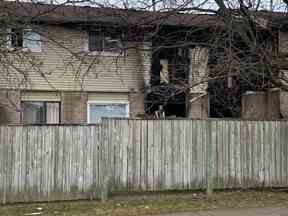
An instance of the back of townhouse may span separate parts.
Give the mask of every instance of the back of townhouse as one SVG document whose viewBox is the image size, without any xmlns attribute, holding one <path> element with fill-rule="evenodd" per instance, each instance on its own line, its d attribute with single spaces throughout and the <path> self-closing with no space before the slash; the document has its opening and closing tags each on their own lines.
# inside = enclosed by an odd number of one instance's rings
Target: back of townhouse
<svg viewBox="0 0 288 216">
<path fill-rule="evenodd" d="M 21 21 L 23 15 L 21 5 L 19 18 L 6 28 L 7 36 L 6 49 L 7 57 L 1 64 L 3 76 L 0 77 L 1 99 L 1 107 L 0 124 L 51 124 L 98 123 L 102 117 L 145 117 L 147 112 L 151 115 L 158 107 L 157 97 L 152 96 L 152 107 L 147 101 L 147 95 L 153 91 L 153 81 L 157 75 L 158 85 L 162 85 L 163 72 L 166 77 L 167 84 L 172 83 L 171 74 L 178 70 L 178 76 L 184 82 L 189 84 L 199 81 L 199 77 L 188 76 L 194 72 L 188 68 L 197 70 L 197 74 L 206 75 L 207 67 L 207 49 L 203 47 L 183 48 L 176 48 L 168 52 L 164 49 L 160 58 L 153 56 L 152 40 L 149 35 L 151 27 L 141 24 L 139 29 L 137 25 L 143 18 L 148 19 L 154 14 L 131 11 L 114 10 L 107 9 L 116 20 L 110 20 L 111 16 L 101 12 L 106 10 L 91 9 L 94 21 L 89 21 L 89 15 L 85 13 L 91 10 L 86 7 L 71 7 L 49 8 L 49 5 L 37 4 L 33 5 L 24 3 L 25 8 L 31 7 L 31 12 L 37 20 L 32 22 L 30 12 L 23 28 Z M 181 117 L 194 113 L 196 117 L 208 116 L 208 102 L 206 98 L 202 103 L 202 97 L 206 95 L 207 84 L 191 88 L 191 95 L 200 96 L 196 103 L 191 109 L 185 105 L 189 99 L 185 96 L 180 105 L 176 99 L 169 108 L 173 116 L 180 113 Z M 170 24 L 176 26 L 183 21 L 183 17 L 177 15 Z M 188 54 L 185 58 L 185 66 L 175 61 L 183 58 L 183 51 Z M 197 55 L 202 55 L 201 59 L 197 61 L 189 61 Z M 132 22 L 132 27 L 127 28 L 126 21 Z M 167 98 L 171 95 L 161 95 L 159 100 Z M 152 72 L 155 65 L 155 61 L 158 69 Z M 173 95 L 177 89 L 173 86 Z M 187 20 L 188 27 L 192 23 Z M 36 17 L 35 10 L 40 15 Z M 20 27 L 14 24 L 21 23 Z M 98 22 L 104 20 L 109 22 Z"/>
<path fill-rule="evenodd" d="M 150 72 L 150 55 L 151 51 L 149 43 L 126 41 L 125 47 L 131 47 L 120 53 L 118 35 L 102 35 L 98 28 L 89 29 L 79 25 L 66 25 L 40 24 L 30 29 L 10 29 L 9 49 L 11 49 L 10 63 L 2 64 L 5 75 L 0 77 L 1 95 L 1 117 L 0 122 L 6 124 L 47 124 L 70 123 L 97 123 L 102 116 L 131 117 L 144 112 L 144 98 L 143 94 L 144 82 Z"/>
<path fill-rule="evenodd" d="M 11 26 L 7 27 L 7 45 L 8 55 L 1 60 L 2 74 L 0 78 L 0 124 L 58 124 L 99 123 L 102 117 L 141 117 L 151 115 L 165 104 L 165 112 L 173 117 L 205 118 L 213 117 L 213 96 L 209 90 L 209 60 L 211 53 L 209 49 L 202 45 L 197 45 L 164 49 L 156 49 L 163 45 L 161 39 L 151 40 L 149 33 L 145 36 L 145 28 L 140 30 L 132 28 L 134 32 L 127 36 L 127 29 L 121 24 L 105 22 L 89 21 L 89 17 L 77 17 L 77 13 L 73 14 L 78 7 L 69 8 L 63 7 L 63 11 L 57 12 L 57 16 L 62 14 L 61 21 L 49 20 L 29 22 L 24 27 Z M 266 93 L 260 92 L 249 92 L 240 98 L 239 117 L 250 119 L 278 119 L 287 116 L 286 111 L 288 106 L 287 93 L 277 90 Z M 204 29 L 207 17 L 201 17 L 199 24 L 195 20 L 195 16 L 191 16 L 194 20 L 186 20 L 186 26 L 182 27 L 176 23 L 184 22 L 188 16 L 177 15 L 180 20 L 173 19 L 171 24 L 178 28 L 174 35 L 169 32 L 173 36 L 175 45 L 181 37 L 178 32 L 183 28 L 191 30 L 191 25 L 194 29 L 200 24 L 201 28 L 192 36 L 198 41 L 207 36 L 207 25 Z M 278 51 L 282 56 L 287 54 L 288 33 L 280 30 L 277 34 Z M 178 90 L 188 86 L 189 91 L 183 90 L 183 94 L 177 94 Z M 100 19 L 104 18 L 109 20 L 109 16 L 99 15 Z M 52 18 L 56 15 L 48 13 L 47 17 Z M 216 26 L 214 17 L 212 27 Z M 46 7 L 37 3 L 37 7 Z M 164 90 L 164 96 L 158 93 Z M 162 31 L 167 34 L 167 28 Z M 94 9 L 91 9 L 95 16 Z M 145 18 L 150 17 L 145 14 Z"/>
</svg>

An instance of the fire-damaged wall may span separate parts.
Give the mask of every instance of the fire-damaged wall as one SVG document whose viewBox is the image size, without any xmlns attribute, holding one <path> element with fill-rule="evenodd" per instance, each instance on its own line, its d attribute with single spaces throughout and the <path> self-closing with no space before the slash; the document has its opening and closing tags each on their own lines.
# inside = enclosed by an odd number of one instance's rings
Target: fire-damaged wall
<svg viewBox="0 0 288 216">
<path fill-rule="evenodd" d="M 163 108 L 166 116 L 175 117 L 186 117 L 187 87 L 188 79 L 189 59 L 188 48 L 167 48 L 155 51 L 153 54 L 151 70 L 151 85 L 149 89 L 147 89 L 147 94 L 145 100 L 145 109 L 148 114 L 153 114 L 159 110 Z"/>
<path fill-rule="evenodd" d="M 207 94 L 207 83 L 209 50 L 205 47 L 198 46 L 190 48 L 189 47 L 183 48 L 164 49 L 153 54 L 153 57 L 151 75 L 151 87 L 146 99 L 146 111 L 151 114 L 158 110 L 159 108 L 163 107 L 166 116 L 179 117 L 185 117 L 201 119 L 209 117 L 209 94 Z"/>
</svg>

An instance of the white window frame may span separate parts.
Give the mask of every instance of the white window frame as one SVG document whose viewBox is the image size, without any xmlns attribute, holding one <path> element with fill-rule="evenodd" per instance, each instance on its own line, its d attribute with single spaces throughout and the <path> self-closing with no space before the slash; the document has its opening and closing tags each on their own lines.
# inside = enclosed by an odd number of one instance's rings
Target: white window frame
<svg viewBox="0 0 288 216">
<path fill-rule="evenodd" d="M 125 118 L 129 118 L 130 111 L 129 102 L 130 101 L 96 101 L 92 100 L 94 101 L 88 101 L 87 104 L 87 123 L 90 124 L 95 124 L 90 122 L 90 115 L 91 117 L 90 110 L 90 106 L 91 104 L 100 105 L 113 105 L 113 104 L 117 105 L 121 105 L 125 104 L 126 106 L 126 113 Z"/>
<path fill-rule="evenodd" d="M 23 47 L 24 51 L 25 49 L 29 51 L 35 53 L 33 52 L 37 53 L 42 52 L 42 48 L 41 35 L 38 33 L 30 29 L 24 29 L 22 35 L 23 33 Z M 37 34 L 35 35 L 39 36 L 39 41 L 37 41 L 38 45 L 38 47 L 37 47 L 31 48 L 33 49 L 24 46 L 25 42 L 25 40 L 30 40 L 27 38 L 25 38 L 25 33 L 29 33 L 29 32 L 33 34 Z"/>
<path fill-rule="evenodd" d="M 84 46 L 84 52 L 88 54 L 88 56 L 99 56 L 116 57 L 121 57 L 126 55 L 126 52 L 118 52 L 106 50 L 105 49 L 101 51 L 96 51 L 98 50 L 92 51 L 90 51 L 89 48 L 89 31 L 86 31 L 86 37 L 87 39 Z M 119 39 L 114 39 L 117 40 L 122 41 Z"/>
<path fill-rule="evenodd" d="M 18 47 L 24 52 L 29 52 L 27 51 L 34 53 L 38 53 L 42 52 L 42 46 L 41 35 L 39 33 L 35 32 L 31 29 L 27 28 L 24 28 L 22 31 L 23 42 L 23 46 L 22 47 Z M 38 34 L 40 38 L 39 43 L 39 47 L 36 49 L 30 49 L 26 47 L 24 47 L 24 43 L 25 37 L 24 39 L 25 32 L 30 32 Z M 11 32 L 12 32 L 11 28 L 8 28 L 7 31 L 8 35 L 7 33 L 7 48 L 12 51 L 16 49 L 16 48 L 12 46 L 11 36 Z"/>
</svg>

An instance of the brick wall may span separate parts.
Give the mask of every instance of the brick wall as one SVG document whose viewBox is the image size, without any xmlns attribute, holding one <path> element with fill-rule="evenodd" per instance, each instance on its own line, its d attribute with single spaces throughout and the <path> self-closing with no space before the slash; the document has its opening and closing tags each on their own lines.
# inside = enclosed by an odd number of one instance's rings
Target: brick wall
<svg viewBox="0 0 288 216">
<path fill-rule="evenodd" d="M 188 116 L 189 118 L 198 119 L 204 119 L 209 117 L 209 95 L 207 94 L 195 93 L 191 93 L 188 105 Z"/>
<path fill-rule="evenodd" d="M 86 123 L 87 121 L 87 102 L 88 94 L 84 92 L 63 92 L 61 98 L 61 123 L 67 124 L 68 123 L 74 124 L 75 123 Z"/>
<path fill-rule="evenodd" d="M 145 94 L 140 92 L 136 92 L 138 93 L 130 93 L 129 95 L 129 99 L 130 117 L 135 117 L 144 116 L 145 114 Z"/>
<path fill-rule="evenodd" d="M 20 107 L 21 103 L 20 96 L 20 92 L 18 91 L 0 91 L 0 124 L 20 124 L 21 122 L 21 111 Z"/>
<path fill-rule="evenodd" d="M 280 119 L 281 117 L 280 106 L 280 91 L 269 91 L 267 92 L 250 92 L 243 95 L 242 96 L 242 118 L 245 119 L 266 120 Z"/>
</svg>

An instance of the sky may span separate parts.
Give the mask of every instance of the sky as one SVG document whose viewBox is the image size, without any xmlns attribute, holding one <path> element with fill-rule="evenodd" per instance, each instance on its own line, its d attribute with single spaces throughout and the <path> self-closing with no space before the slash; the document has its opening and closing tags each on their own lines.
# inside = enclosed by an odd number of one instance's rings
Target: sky
<svg viewBox="0 0 288 216">
<path fill-rule="evenodd" d="M 142 9 L 148 9 L 152 10 L 151 4 L 152 0 L 86 0 L 86 3 L 80 3 L 83 5 L 97 6 L 101 5 L 113 7 L 124 7 Z M 202 8 L 211 9 L 216 9 L 217 7 L 214 0 L 154 0 L 159 3 L 157 3 L 158 8 L 166 7 L 170 8 L 185 4 L 189 1 L 189 7 L 198 6 L 200 3 Z M 261 3 L 259 9 L 260 10 L 270 10 L 271 0 L 250 0 L 252 2 L 256 5 L 258 1 L 262 2 Z M 285 6 L 282 2 L 282 0 L 273 0 L 273 11 L 282 11 L 286 10 Z M 62 3 L 68 0 L 20 0 L 21 1 L 31 1 L 38 2 L 40 1 L 48 3 Z M 235 3 L 238 0 L 225 0 L 227 5 L 231 5 L 232 8 L 236 6 Z M 78 2 L 84 0 L 69 0 L 71 2 Z M 244 0 L 245 2 L 250 1 L 248 0 Z"/>
</svg>

